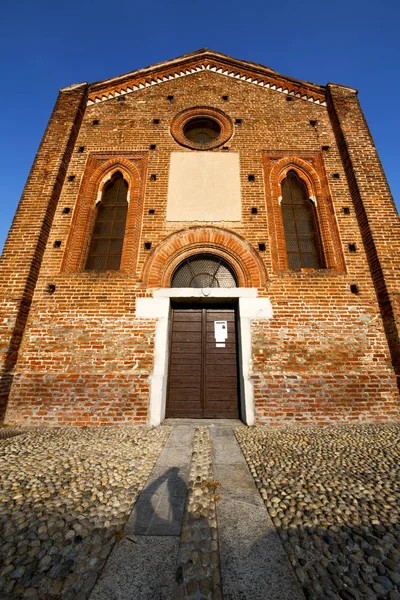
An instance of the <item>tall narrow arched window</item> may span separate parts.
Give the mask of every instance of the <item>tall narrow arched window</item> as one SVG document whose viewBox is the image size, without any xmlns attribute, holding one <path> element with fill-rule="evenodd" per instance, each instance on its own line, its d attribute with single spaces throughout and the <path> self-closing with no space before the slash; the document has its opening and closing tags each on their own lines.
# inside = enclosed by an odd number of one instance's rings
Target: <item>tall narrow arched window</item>
<svg viewBox="0 0 400 600">
<path fill-rule="evenodd" d="M 103 191 L 101 200 L 96 207 L 96 212 L 85 266 L 85 270 L 97 271 L 118 270 L 120 266 L 128 206 L 127 197 L 128 185 L 120 172 L 116 172 L 111 179 L 105 186 Z"/>
<path fill-rule="evenodd" d="M 287 252 L 289 269 L 299 271 L 303 268 L 312 268 L 316 269 L 324 267 L 324 263 L 315 207 L 311 200 L 309 199 L 306 185 L 298 176 L 295 171 L 291 170 L 287 175 L 286 179 L 282 182 L 282 201 L 281 205 Z"/>
</svg>

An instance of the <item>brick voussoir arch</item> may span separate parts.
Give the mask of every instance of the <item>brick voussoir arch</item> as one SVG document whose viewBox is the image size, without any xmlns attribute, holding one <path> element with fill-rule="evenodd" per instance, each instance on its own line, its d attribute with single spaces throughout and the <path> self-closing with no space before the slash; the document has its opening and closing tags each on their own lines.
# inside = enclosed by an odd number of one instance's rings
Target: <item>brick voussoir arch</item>
<svg viewBox="0 0 400 600">
<path fill-rule="evenodd" d="M 250 287 L 259 288 L 265 285 L 267 278 L 266 270 L 260 258 L 250 244 L 240 236 L 230 231 L 214 227 L 193 227 L 175 232 L 168 237 L 152 252 L 144 266 L 142 279 L 146 287 L 151 288 L 170 287 L 171 278 L 175 269 L 184 259 L 199 253 L 211 253 L 221 257 L 228 261 L 236 272 L 239 287 Z"/>
<path fill-rule="evenodd" d="M 105 185 L 117 171 L 121 172 L 128 185 L 128 211 L 123 253 L 121 261 L 121 271 L 131 270 L 133 263 L 133 257 L 138 241 L 136 232 L 140 226 L 141 215 L 143 200 L 143 183 L 145 166 L 143 153 L 131 153 L 127 156 L 102 153 L 93 153 L 89 158 L 79 193 L 71 229 L 70 237 L 67 243 L 67 249 L 62 266 L 62 271 L 76 272 L 82 269 L 96 204 L 101 197 Z"/>
<path fill-rule="evenodd" d="M 288 174 L 290 170 L 294 170 L 307 186 L 309 196 L 315 204 L 319 228 L 326 265 L 329 269 L 339 272 L 345 272 L 345 266 L 340 239 L 333 213 L 333 208 L 330 191 L 320 153 L 314 152 L 305 152 L 293 153 L 289 151 L 280 157 L 276 157 L 273 161 L 269 161 L 268 153 L 264 152 L 264 165 L 266 169 L 266 185 L 269 190 L 267 201 L 272 246 L 271 250 L 274 267 L 277 271 L 288 271 L 286 248 L 281 209 L 279 199 L 282 195 L 281 184 Z M 303 153 L 305 159 L 298 155 Z"/>
<path fill-rule="evenodd" d="M 270 176 L 272 185 L 280 185 L 287 175 L 290 170 L 295 170 L 306 183 L 310 197 L 318 195 L 319 196 L 322 192 L 322 186 L 320 178 L 318 174 L 310 163 L 297 156 L 289 155 L 275 162 L 271 170 Z"/>
</svg>

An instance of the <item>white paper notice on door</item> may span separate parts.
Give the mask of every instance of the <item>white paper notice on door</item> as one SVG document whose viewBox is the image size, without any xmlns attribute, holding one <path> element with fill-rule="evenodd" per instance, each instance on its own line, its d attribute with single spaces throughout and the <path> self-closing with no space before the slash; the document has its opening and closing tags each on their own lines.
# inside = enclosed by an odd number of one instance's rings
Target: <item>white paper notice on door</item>
<svg viewBox="0 0 400 600">
<path fill-rule="evenodd" d="M 216 343 L 223 343 L 228 338 L 228 334 L 227 321 L 215 321 L 214 324 L 214 329 L 215 339 Z"/>
</svg>

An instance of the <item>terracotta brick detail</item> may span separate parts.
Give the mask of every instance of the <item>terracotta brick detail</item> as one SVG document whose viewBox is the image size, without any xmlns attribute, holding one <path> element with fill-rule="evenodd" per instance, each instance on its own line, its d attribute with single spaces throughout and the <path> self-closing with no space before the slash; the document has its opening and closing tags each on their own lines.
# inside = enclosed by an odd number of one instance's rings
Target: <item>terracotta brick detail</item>
<svg viewBox="0 0 400 600">
<path fill-rule="evenodd" d="M 28 316 L 46 245 L 68 166 L 84 113 L 87 97 L 87 85 L 82 85 L 60 93 L 51 116 L 26 184 L 0 260 L 0 421 L 4 416 L 8 397 L 13 379 L 13 372 L 16 362 L 21 341 Z"/>
<path fill-rule="evenodd" d="M 229 118 L 223 111 L 209 107 L 196 107 L 187 109 L 178 114 L 173 120 L 171 124 L 171 133 L 178 143 L 188 148 L 200 150 L 207 150 L 218 147 L 227 142 L 232 135 L 234 130 L 232 122 Z M 186 124 L 196 117 L 209 118 L 216 122 L 220 127 L 220 133 L 215 139 L 205 145 L 195 143 L 187 138 L 184 133 L 184 129 Z"/>
<path fill-rule="evenodd" d="M 265 172 L 265 179 L 268 219 L 270 235 L 271 252 L 275 271 L 288 271 L 287 255 L 280 200 L 282 196 L 281 184 L 290 170 L 294 170 L 307 186 L 309 198 L 314 199 L 321 241 L 326 268 L 340 272 L 345 270 L 343 254 L 336 222 L 333 215 L 333 207 L 321 153 L 284 151 L 277 152 L 265 151 L 263 155 Z"/>
<path fill-rule="evenodd" d="M 73 86 L 61 91 L 30 174 L 0 262 L 0 417 L 10 424 L 123 424 L 148 422 L 155 353 L 158 326 L 156 318 L 138 318 L 137 298 L 151 297 L 157 288 L 169 287 L 174 270 L 184 258 L 200 253 L 212 253 L 225 259 L 235 270 L 240 288 L 257 288 L 258 297 L 270 299 L 273 317 L 251 322 L 249 370 L 253 385 L 256 422 L 271 425 L 400 419 L 400 407 L 395 375 L 400 373 L 399 325 L 400 321 L 400 222 L 354 89 L 329 84 L 325 87 L 282 76 L 271 69 L 203 49 L 186 56 L 102 82 Z M 225 118 L 228 148 L 212 147 L 209 154 L 230 151 L 239 156 L 241 219 L 237 221 L 166 221 L 171 154 L 175 152 L 198 152 L 174 139 L 174 123 L 182 127 L 182 117 L 204 113 L 205 108 Z M 290 169 L 296 170 L 315 202 L 326 268 L 296 272 L 288 269 L 280 203 L 281 184 Z M 119 169 L 129 186 L 129 206 L 120 271 L 102 272 L 83 270 L 96 202 L 106 182 Z M 151 307 L 167 304 L 156 301 Z"/>
<path fill-rule="evenodd" d="M 116 171 L 120 171 L 128 184 L 128 210 L 120 270 L 124 272 L 132 272 L 136 264 L 142 217 L 146 167 L 146 155 L 142 153 L 130 153 L 126 154 L 112 153 L 94 153 L 89 156 L 79 193 L 66 251 L 63 262 L 62 269 L 68 272 L 83 270 L 90 234 L 95 212 L 96 201 L 100 200 L 104 186 Z"/>
<path fill-rule="evenodd" d="M 157 247 L 149 258 L 145 266 L 143 274 L 143 281 L 147 288 L 169 287 L 172 275 L 177 266 L 187 257 L 201 253 L 208 252 L 222 257 L 230 263 L 234 269 L 238 279 L 238 287 L 252 287 L 259 288 L 264 286 L 266 281 L 266 274 L 264 266 L 254 249 L 243 239 L 231 232 L 215 227 L 198 227 L 184 230 L 174 233 Z"/>
<path fill-rule="evenodd" d="M 350 191 L 354 205 L 379 304 L 392 359 L 392 363 L 398 378 L 398 385 L 400 390 L 400 295 L 399 286 L 400 220 L 381 164 L 373 141 L 357 98 L 356 90 L 338 85 L 328 84 L 328 105 L 334 131 L 343 162 Z"/>
</svg>

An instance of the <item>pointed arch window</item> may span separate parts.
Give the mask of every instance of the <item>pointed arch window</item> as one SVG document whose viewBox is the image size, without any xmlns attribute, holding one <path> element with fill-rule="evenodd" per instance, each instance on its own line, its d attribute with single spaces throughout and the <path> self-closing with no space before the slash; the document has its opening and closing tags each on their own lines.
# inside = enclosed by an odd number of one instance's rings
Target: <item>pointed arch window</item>
<svg viewBox="0 0 400 600">
<path fill-rule="evenodd" d="M 93 227 L 86 260 L 85 270 L 92 271 L 96 271 L 119 270 L 120 266 L 128 208 L 127 196 L 128 190 L 128 184 L 124 179 L 121 172 L 118 171 L 114 174 L 109 182 L 105 185 L 101 199 L 96 208 Z"/>
<path fill-rule="evenodd" d="M 282 184 L 282 201 L 281 206 L 288 261 L 288 265 L 291 270 L 299 271 L 303 268 L 319 269 L 325 267 L 316 213 L 314 203 L 309 199 L 307 187 L 294 170 L 290 170 Z"/>
</svg>

